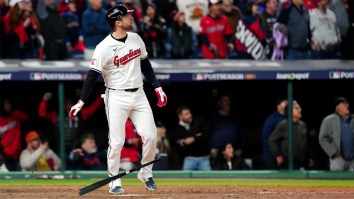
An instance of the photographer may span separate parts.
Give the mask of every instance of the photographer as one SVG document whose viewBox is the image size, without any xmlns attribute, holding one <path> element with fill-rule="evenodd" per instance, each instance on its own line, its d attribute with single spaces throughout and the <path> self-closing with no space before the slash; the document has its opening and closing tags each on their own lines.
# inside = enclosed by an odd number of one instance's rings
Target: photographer
<svg viewBox="0 0 354 199">
<path fill-rule="evenodd" d="M 49 148 L 49 145 L 47 141 L 43 140 L 41 141 L 37 132 L 35 131 L 31 131 L 26 135 L 25 139 L 27 144 L 27 149 L 23 150 L 20 156 L 20 165 L 23 171 L 56 171 L 60 169 L 61 162 L 57 155 Z"/>
</svg>

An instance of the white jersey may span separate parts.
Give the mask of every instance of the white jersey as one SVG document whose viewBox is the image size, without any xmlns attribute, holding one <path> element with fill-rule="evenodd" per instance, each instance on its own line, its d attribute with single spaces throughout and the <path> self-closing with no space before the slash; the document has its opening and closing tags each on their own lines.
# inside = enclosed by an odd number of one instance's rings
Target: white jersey
<svg viewBox="0 0 354 199">
<path fill-rule="evenodd" d="M 90 66 L 90 69 L 102 73 L 105 82 L 106 88 L 117 89 L 128 89 L 137 88 L 143 86 L 142 74 L 141 69 L 141 60 L 147 58 L 147 53 L 145 45 L 143 41 L 139 35 L 135 33 L 129 32 L 127 38 L 125 42 L 121 42 L 113 38 L 111 34 L 109 35 L 102 41 L 97 45 L 92 58 Z"/>
<path fill-rule="evenodd" d="M 208 0 L 177 0 L 176 2 L 178 10 L 179 10 L 185 14 L 186 23 L 190 26 L 196 34 L 199 34 L 201 30 L 200 21 L 203 16 L 207 15 L 209 11 L 208 8 Z"/>
</svg>

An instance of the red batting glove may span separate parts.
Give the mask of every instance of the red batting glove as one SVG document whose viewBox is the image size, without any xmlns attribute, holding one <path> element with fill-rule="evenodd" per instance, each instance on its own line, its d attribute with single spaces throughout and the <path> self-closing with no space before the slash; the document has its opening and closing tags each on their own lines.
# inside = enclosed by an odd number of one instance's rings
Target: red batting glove
<svg viewBox="0 0 354 199">
<path fill-rule="evenodd" d="M 163 92 L 162 87 L 159 87 L 155 89 L 156 95 L 158 99 L 158 101 L 157 106 L 162 107 L 166 105 L 167 103 L 167 97 L 165 93 Z"/>
<path fill-rule="evenodd" d="M 78 103 L 73 106 L 70 111 L 69 116 L 72 120 L 73 119 L 81 109 L 84 104 L 85 103 L 81 100 L 79 100 Z"/>
</svg>

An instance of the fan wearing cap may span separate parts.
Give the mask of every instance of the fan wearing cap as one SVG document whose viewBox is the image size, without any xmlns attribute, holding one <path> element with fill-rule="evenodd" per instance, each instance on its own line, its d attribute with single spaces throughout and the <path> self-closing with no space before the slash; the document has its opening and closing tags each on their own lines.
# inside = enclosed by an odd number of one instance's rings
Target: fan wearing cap
<svg viewBox="0 0 354 199">
<path fill-rule="evenodd" d="M 204 58 L 212 59 L 217 58 L 227 58 L 227 50 L 234 50 L 232 31 L 231 26 L 226 16 L 221 14 L 221 9 L 222 0 L 209 0 L 209 14 L 201 19 L 200 24 L 202 29 L 200 33 L 201 38 L 202 42 L 202 54 Z"/>
<path fill-rule="evenodd" d="M 42 142 L 39 137 L 38 133 L 35 131 L 30 131 L 26 136 L 25 138 L 27 145 L 26 149 L 22 151 L 21 155 L 20 156 L 20 165 L 23 171 L 56 171 L 60 169 L 61 162 L 59 158 L 49 147 L 49 146 L 48 142 Z"/>
<path fill-rule="evenodd" d="M 87 100 L 90 93 L 99 74 L 102 74 L 106 88 L 104 98 L 109 129 L 109 144 L 107 157 L 108 161 L 108 172 L 109 176 L 115 176 L 119 172 L 121 152 L 125 139 L 125 124 L 128 118 L 130 118 L 142 140 L 143 144 L 141 165 L 154 159 L 156 152 L 156 142 L 157 132 L 151 108 L 143 89 L 142 73 L 155 90 L 158 100 L 157 106 L 161 107 L 165 106 L 167 102 L 167 98 L 155 76 L 154 72 L 150 63 L 144 42 L 138 34 L 130 32 L 133 28 L 133 20 L 130 14 L 134 10 L 128 10 L 126 6 L 120 4 L 108 10 L 106 16 L 106 20 L 112 29 L 112 33 L 97 45 L 92 58 L 87 77 L 84 83 L 80 99 L 77 104 L 72 107 L 69 114 L 72 118 L 78 113 Z M 141 169 L 138 174 L 138 179 L 144 182 L 147 189 L 153 191 L 158 190 L 152 176 L 152 164 Z M 120 194 L 124 192 L 120 178 L 109 183 L 109 192 L 113 194 Z"/>
<path fill-rule="evenodd" d="M 354 169 L 354 120 L 352 115 L 349 109 L 349 104 L 346 98 L 339 97 L 334 101 L 335 113 L 329 115 L 323 119 L 320 129 L 319 142 L 322 148 L 326 153 L 329 157 L 331 171 L 353 171 Z"/>
</svg>

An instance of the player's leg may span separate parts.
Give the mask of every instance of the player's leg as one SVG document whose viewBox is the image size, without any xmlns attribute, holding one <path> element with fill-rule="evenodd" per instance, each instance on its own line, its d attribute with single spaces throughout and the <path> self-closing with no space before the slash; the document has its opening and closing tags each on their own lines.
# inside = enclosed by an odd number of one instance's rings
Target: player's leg
<svg viewBox="0 0 354 199">
<path fill-rule="evenodd" d="M 109 130 L 109 145 L 107 155 L 108 173 L 110 177 L 118 174 L 120 165 L 120 156 L 122 148 L 124 144 L 125 138 L 125 124 L 128 117 L 129 111 L 129 106 L 128 99 L 124 95 L 124 94 L 117 91 L 107 89 L 106 92 L 104 101 L 105 101 L 106 114 L 108 122 Z M 110 193 L 116 187 L 121 187 L 121 179 L 116 180 L 109 183 Z M 122 192 L 118 190 L 117 193 Z"/>
<path fill-rule="evenodd" d="M 143 144 L 142 151 L 142 156 L 141 165 L 151 161 L 155 158 L 156 152 L 156 147 L 157 131 L 154 120 L 152 111 L 148 101 L 142 88 L 140 88 L 136 93 L 136 97 L 134 100 L 135 104 L 134 108 L 130 114 L 129 118 L 130 117 L 139 135 L 141 136 Z M 141 180 L 146 182 L 150 178 L 152 178 L 152 169 L 153 165 L 150 165 L 143 168 L 139 171 L 138 178 Z M 156 190 L 156 186 L 153 182 L 154 185 L 150 187 L 146 186 L 150 190 Z"/>
</svg>

